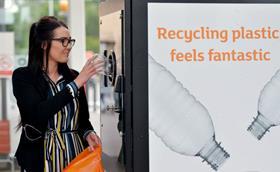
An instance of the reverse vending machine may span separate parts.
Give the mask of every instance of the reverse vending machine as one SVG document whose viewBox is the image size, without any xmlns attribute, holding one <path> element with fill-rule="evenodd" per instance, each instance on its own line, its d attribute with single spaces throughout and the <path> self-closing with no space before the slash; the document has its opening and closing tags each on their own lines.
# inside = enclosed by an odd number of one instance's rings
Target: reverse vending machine
<svg viewBox="0 0 280 172">
<path fill-rule="evenodd" d="M 102 81 L 101 95 L 103 104 L 101 118 L 101 135 L 103 139 L 105 157 L 115 160 L 119 166 L 110 170 L 116 172 L 120 170 L 127 172 L 161 172 L 180 171 L 203 172 L 235 172 L 239 171 L 270 172 L 280 171 L 278 160 L 280 140 L 278 138 L 280 131 L 278 127 L 280 110 L 277 103 L 280 99 L 279 87 L 280 51 L 280 25 L 278 21 L 280 13 L 280 0 L 248 0 L 244 1 L 236 0 L 201 0 L 197 1 L 185 0 L 105 0 L 100 3 L 101 14 L 100 19 L 100 35 L 101 51 L 108 60 L 108 72 L 104 77 Z M 115 142 L 106 141 L 106 135 L 110 136 Z"/>
<path fill-rule="evenodd" d="M 100 17 L 99 21 L 100 39 L 100 53 L 104 56 L 106 65 L 104 74 L 101 80 L 100 93 L 101 113 L 100 118 L 101 126 L 100 130 L 102 143 L 103 143 L 103 160 L 107 171 L 112 171 L 121 172 L 125 171 L 125 166 L 126 162 L 125 157 L 125 137 L 124 118 L 125 114 L 124 107 L 124 84 L 125 78 L 124 55 L 123 50 L 124 46 L 123 37 L 124 39 L 123 30 L 123 20 L 124 16 L 122 8 L 114 8 L 111 12 L 106 9 L 114 3 L 113 1 L 109 2 L 101 2 L 100 7 Z"/>
</svg>

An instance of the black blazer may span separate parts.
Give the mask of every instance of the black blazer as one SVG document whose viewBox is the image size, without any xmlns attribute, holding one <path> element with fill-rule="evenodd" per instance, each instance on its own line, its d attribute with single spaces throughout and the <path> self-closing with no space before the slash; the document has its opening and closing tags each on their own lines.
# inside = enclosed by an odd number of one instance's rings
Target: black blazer
<svg viewBox="0 0 280 172">
<path fill-rule="evenodd" d="M 71 94 L 66 87 L 53 97 L 47 99 L 47 91 L 48 85 L 43 76 L 43 74 L 39 74 L 36 76 L 32 73 L 30 69 L 26 67 L 16 69 L 13 73 L 12 79 L 13 85 L 13 93 L 16 98 L 18 107 L 20 112 L 21 120 L 22 124 L 28 124 L 33 126 L 41 131 L 41 133 L 45 133 L 47 128 L 48 120 L 62 108 L 70 102 L 73 98 Z M 43 172 L 44 168 L 44 138 L 39 139 L 35 141 L 28 140 L 22 130 L 20 142 L 15 155 L 17 159 L 20 166 L 29 172 Z M 88 106 L 84 89 L 82 86 L 79 90 L 79 94 L 78 97 L 80 106 L 79 113 L 78 133 L 83 139 L 83 135 L 89 130 L 94 130 L 89 120 L 89 115 Z M 82 139 L 86 147 L 88 144 Z M 76 71 L 75 73 L 76 77 L 78 74 Z M 67 82 L 72 82 L 68 80 Z"/>
</svg>

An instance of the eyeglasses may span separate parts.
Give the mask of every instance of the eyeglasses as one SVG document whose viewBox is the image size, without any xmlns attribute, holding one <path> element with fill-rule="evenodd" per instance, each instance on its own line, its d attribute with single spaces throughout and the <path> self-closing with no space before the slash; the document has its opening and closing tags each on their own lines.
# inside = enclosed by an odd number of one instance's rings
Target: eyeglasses
<svg viewBox="0 0 280 172">
<path fill-rule="evenodd" d="M 62 46 L 64 47 L 68 47 L 69 43 L 70 44 L 70 48 L 72 48 L 73 47 L 75 43 L 75 39 L 71 39 L 67 38 L 63 37 L 65 38 L 54 38 L 50 40 L 52 40 L 61 42 Z"/>
</svg>

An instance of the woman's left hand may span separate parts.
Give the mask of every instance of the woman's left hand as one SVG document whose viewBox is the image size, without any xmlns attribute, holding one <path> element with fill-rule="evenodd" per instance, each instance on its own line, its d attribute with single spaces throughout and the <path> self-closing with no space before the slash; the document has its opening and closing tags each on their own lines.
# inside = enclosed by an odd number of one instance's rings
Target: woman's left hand
<svg viewBox="0 0 280 172">
<path fill-rule="evenodd" d="M 101 141 L 98 135 L 93 132 L 91 132 L 87 135 L 86 139 L 89 145 L 90 152 L 91 151 L 93 151 L 95 146 L 97 145 L 101 145 Z"/>
</svg>

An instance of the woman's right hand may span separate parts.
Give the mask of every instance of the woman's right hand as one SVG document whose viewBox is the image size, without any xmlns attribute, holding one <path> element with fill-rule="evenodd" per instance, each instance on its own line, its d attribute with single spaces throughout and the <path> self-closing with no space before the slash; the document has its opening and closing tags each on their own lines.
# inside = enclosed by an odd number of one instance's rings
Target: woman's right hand
<svg viewBox="0 0 280 172">
<path fill-rule="evenodd" d="M 104 70 L 104 61 L 100 60 L 94 60 L 93 56 L 92 58 L 88 59 L 86 63 L 81 71 L 77 77 L 74 81 L 78 87 L 79 88 L 83 86 L 88 80 L 89 79 L 94 75 L 95 75 Z"/>
</svg>

